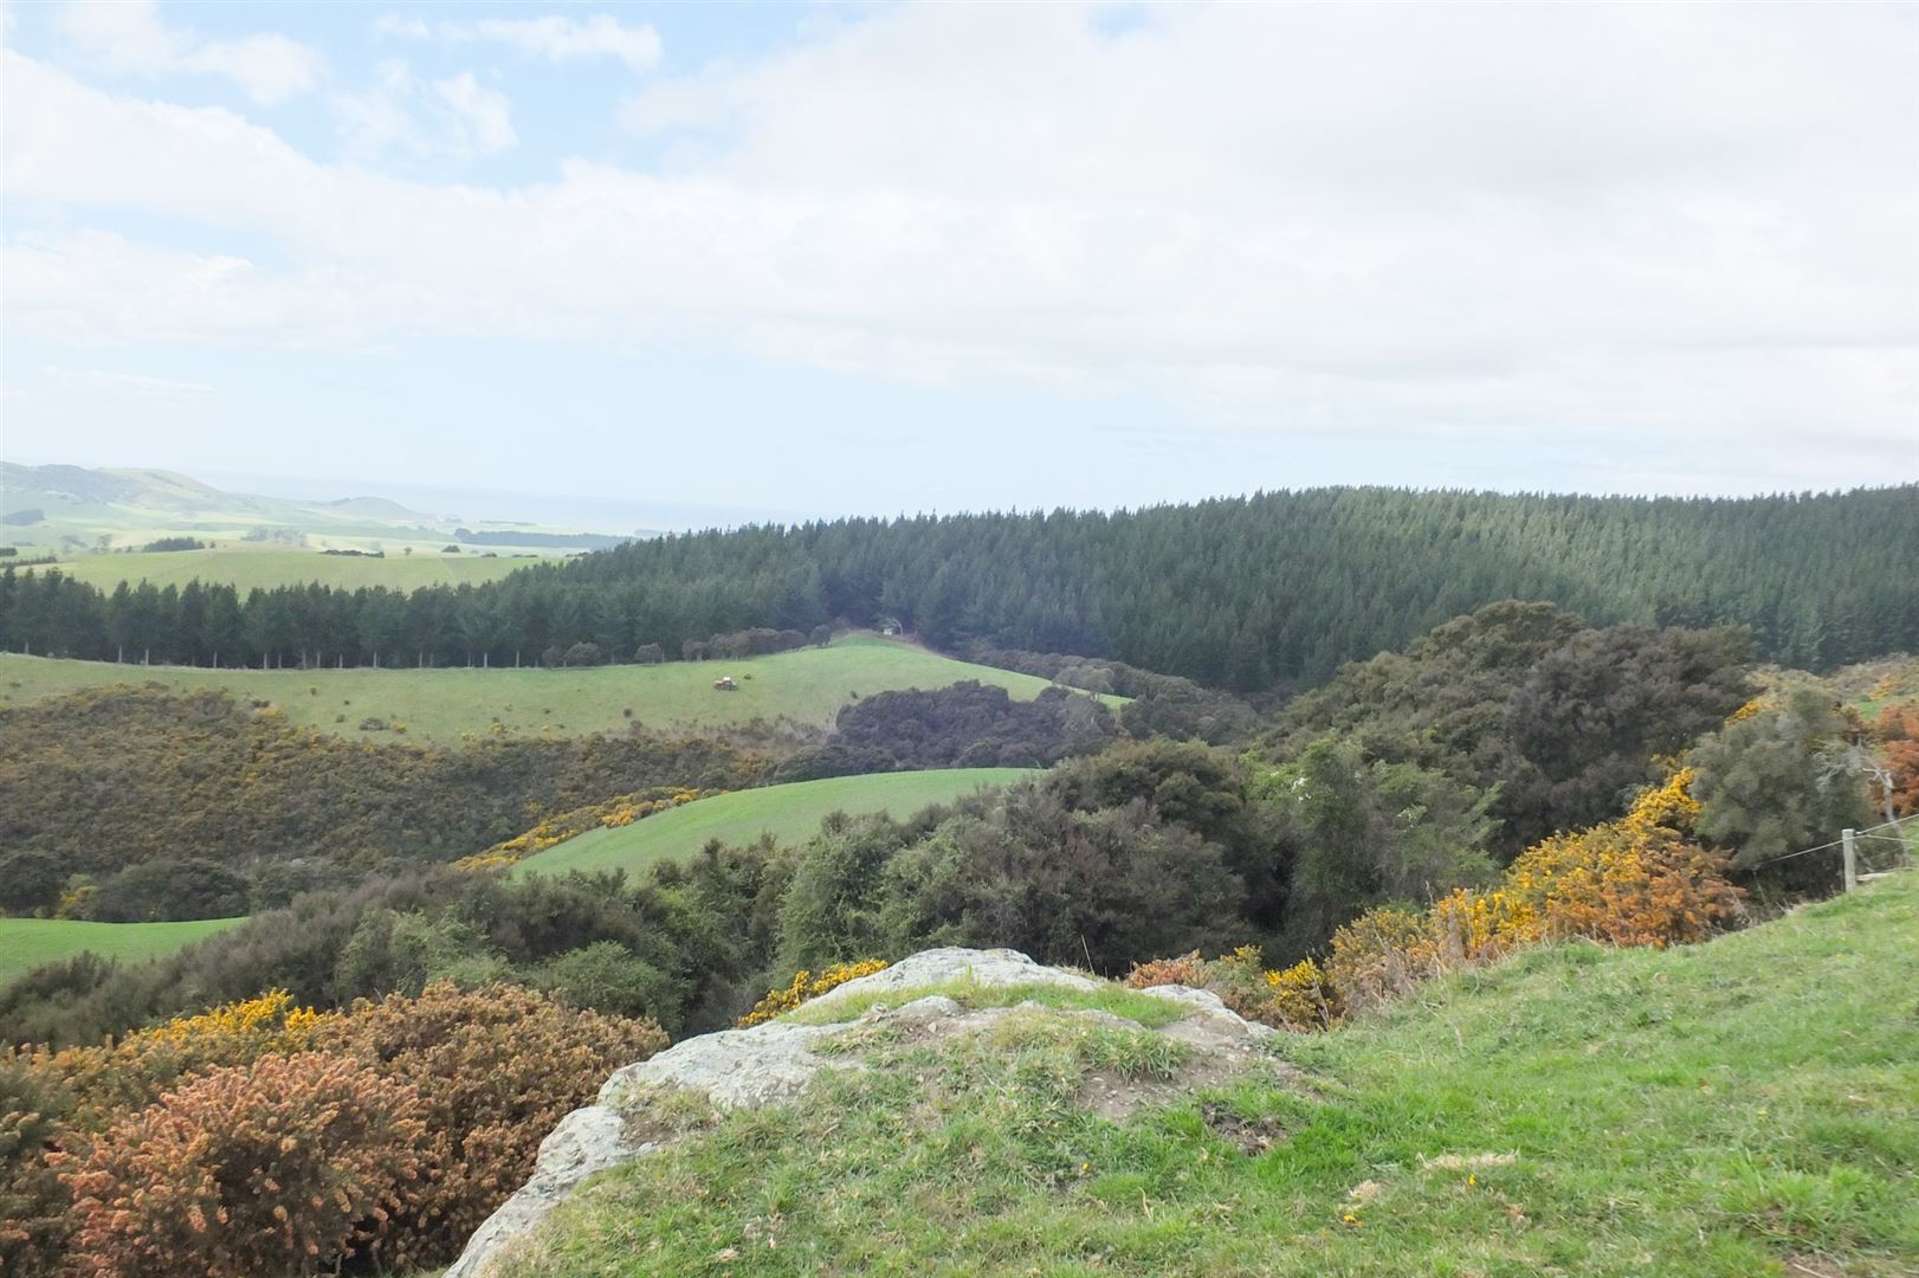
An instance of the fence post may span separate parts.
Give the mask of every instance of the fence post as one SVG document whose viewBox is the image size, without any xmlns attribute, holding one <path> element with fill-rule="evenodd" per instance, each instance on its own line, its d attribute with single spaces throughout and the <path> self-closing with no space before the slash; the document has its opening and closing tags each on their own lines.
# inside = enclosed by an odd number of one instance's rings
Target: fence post
<svg viewBox="0 0 1919 1278">
<path fill-rule="evenodd" d="M 1857 889 L 1857 873 L 1855 839 L 1855 831 L 1851 828 L 1842 829 L 1842 845 L 1844 884 L 1847 894 Z"/>
</svg>

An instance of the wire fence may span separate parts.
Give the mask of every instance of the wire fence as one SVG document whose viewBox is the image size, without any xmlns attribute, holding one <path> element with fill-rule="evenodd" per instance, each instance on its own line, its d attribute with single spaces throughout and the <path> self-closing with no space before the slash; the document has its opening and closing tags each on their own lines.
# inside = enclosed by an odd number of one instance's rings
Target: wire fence
<svg viewBox="0 0 1919 1278">
<path fill-rule="evenodd" d="M 1870 827 L 1849 831 L 1839 839 L 1772 857 L 1749 866 L 1750 871 L 1799 857 L 1833 849 L 1842 849 L 1848 844 L 1848 835 L 1856 850 L 1859 842 L 1890 843 L 1899 847 L 1898 866 L 1910 865 L 1912 852 L 1903 821 L 1893 820 Z M 1919 817 L 1909 817 L 1905 819 L 1919 823 Z M 1897 833 L 1883 833 L 1889 830 Z M 1859 869 L 1865 871 L 1863 864 Z"/>
</svg>

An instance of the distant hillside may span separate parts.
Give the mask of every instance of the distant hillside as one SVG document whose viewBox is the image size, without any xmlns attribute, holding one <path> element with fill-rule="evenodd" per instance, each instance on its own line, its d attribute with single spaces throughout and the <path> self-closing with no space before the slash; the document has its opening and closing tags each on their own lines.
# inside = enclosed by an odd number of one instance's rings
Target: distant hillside
<svg viewBox="0 0 1919 1278">
<path fill-rule="evenodd" d="M 362 515 L 385 519 L 413 521 L 428 524 L 439 522 L 437 517 L 412 510 L 400 503 L 381 497 L 362 496 L 346 498 L 320 503 L 323 508 L 345 514 Z"/>
<path fill-rule="evenodd" d="M 619 827 L 594 830 L 568 840 L 521 863 L 519 874 L 556 874 L 621 869 L 632 875 L 659 861 L 691 854 L 715 838 L 727 846 L 743 846 L 768 833 L 781 842 L 797 843 L 814 834 L 825 817 L 837 811 L 853 815 L 887 811 L 898 819 L 988 786 L 1003 785 L 1038 772 L 1013 768 L 967 768 L 865 775 L 777 785 L 710 797 Z"/>
<path fill-rule="evenodd" d="M 907 644 L 868 636 L 847 636 L 832 645 L 735 661 L 553 669 L 221 670 L 52 659 L 0 653 L 0 708 L 30 704 L 81 689 L 131 683 L 158 684 L 175 691 L 218 690 L 280 710 L 294 724 L 353 740 L 458 743 L 464 736 L 575 737 L 598 733 L 624 734 L 631 728 L 710 730 L 764 719 L 822 728 L 831 724 L 841 707 L 861 697 L 898 688 L 940 688 L 970 678 L 1006 689 L 1028 701 L 1051 685 L 1037 677 L 961 662 Z M 732 675 L 738 688 L 722 693 L 711 686 L 720 673 Z"/>
<path fill-rule="evenodd" d="M 698 653 L 714 635 L 759 629 L 806 633 L 826 623 L 902 629 L 934 648 L 958 653 L 971 645 L 1106 658 L 1243 692 L 1283 691 L 1325 681 L 1344 663 L 1398 647 L 1443 621 L 1506 598 L 1553 602 L 1596 624 L 1750 627 L 1758 657 L 1814 671 L 1919 647 L 1919 484 L 1836 493 L 1732 499 L 1654 499 L 1325 488 L 1113 513 L 986 514 L 750 527 L 636 541 L 537 568 L 453 597 L 429 590 L 405 599 L 356 595 L 264 599 L 248 608 L 238 633 L 253 657 L 275 663 L 320 650 L 335 662 L 373 664 L 397 648 L 447 665 L 490 654 L 493 662 L 589 644 L 589 659 L 621 662 Z M 18 591 L 14 617 L 0 596 L 0 624 L 38 651 L 98 658 L 114 654 L 116 628 L 144 627 L 151 647 L 184 654 L 237 646 L 184 612 L 150 608 L 136 621 L 91 592 Z"/>
</svg>

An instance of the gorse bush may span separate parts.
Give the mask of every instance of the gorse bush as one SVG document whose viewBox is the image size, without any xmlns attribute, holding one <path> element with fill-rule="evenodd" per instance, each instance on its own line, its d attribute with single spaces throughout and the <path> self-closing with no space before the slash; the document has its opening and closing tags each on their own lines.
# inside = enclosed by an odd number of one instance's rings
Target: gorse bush
<svg viewBox="0 0 1919 1278">
<path fill-rule="evenodd" d="M 63 1251 L 87 1275 L 278 1275 L 370 1266 L 417 1267 L 447 1261 L 476 1226 L 529 1175 L 539 1143 L 561 1116 L 591 1099 L 609 1072 L 663 1048 L 667 1038 L 652 1022 L 575 1010 L 531 990 L 505 985 L 467 992 L 440 982 L 416 997 L 394 996 L 331 1013 L 298 1007 L 282 990 L 134 1033 L 117 1044 L 0 1056 L 0 1202 L 6 1209 L 0 1249 L 12 1275 L 52 1274 Z"/>
<path fill-rule="evenodd" d="M 323 1019 L 313 1039 L 318 1049 L 354 1060 L 415 1093 L 424 1126 L 417 1142 L 423 1174 L 395 1208 L 385 1257 L 395 1265 L 423 1265 L 447 1259 L 492 1211 L 530 1175 L 540 1142 L 564 1114 L 589 1102 L 612 1070 L 664 1049 L 667 1037 L 652 1023 L 569 1009 L 533 991 L 508 985 L 468 992 L 440 982 L 416 997 L 390 996 Z"/>
<path fill-rule="evenodd" d="M 805 969 L 796 972 L 787 987 L 771 991 L 738 1020 L 738 1028 L 748 1028 L 774 1019 L 850 981 L 885 970 L 889 965 L 884 960 L 868 959 L 849 963 L 835 964 L 816 974 Z"/>
<path fill-rule="evenodd" d="M 85 1156 L 61 1155 L 56 1161 L 74 1196 L 73 1270 L 97 1278 L 176 1278 L 185 1271 L 213 1278 L 257 1278 L 263 1274 L 313 1274 L 330 1271 L 363 1252 L 375 1254 L 426 1168 L 421 1101 L 414 1089 L 351 1059 L 317 1053 L 265 1056 L 247 1066 L 218 1068 L 187 1081 L 153 1105 L 114 1122 Z"/>
<path fill-rule="evenodd" d="M 0 1274 L 28 1274 L 49 1271 L 64 1252 L 72 1226 L 69 1194 L 47 1159 L 71 1102 L 70 1094 L 57 1080 L 34 1068 L 28 1057 L 0 1053 Z"/>
</svg>

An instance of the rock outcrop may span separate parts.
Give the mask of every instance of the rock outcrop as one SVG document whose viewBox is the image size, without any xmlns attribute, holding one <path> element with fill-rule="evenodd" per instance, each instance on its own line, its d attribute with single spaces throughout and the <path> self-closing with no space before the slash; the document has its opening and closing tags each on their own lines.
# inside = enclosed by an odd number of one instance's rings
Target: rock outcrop
<svg viewBox="0 0 1919 1278">
<path fill-rule="evenodd" d="M 863 1014 L 839 1023 L 814 1025 L 779 1021 L 687 1039 L 647 1060 L 619 1069 L 605 1082 L 596 1104 L 573 1112 L 542 1142 L 533 1176 L 474 1233 L 445 1278 L 483 1278 L 503 1249 L 533 1228 L 585 1178 L 663 1148 L 671 1139 L 648 1134 L 622 1110 L 626 1099 L 657 1089 L 688 1091 L 719 1110 L 759 1107 L 793 1100 L 822 1069 L 862 1068 L 855 1056 L 825 1056 L 812 1050 L 820 1042 L 878 1022 L 897 1025 L 925 1035 L 943 1037 L 976 1031 L 1022 1009 L 1006 1006 L 969 1012 L 954 998 L 924 994 L 897 1007 L 880 1000 Z M 849 982 L 808 1004 L 816 1009 L 876 995 L 904 994 L 957 982 L 998 989 L 1045 984 L 1092 992 L 1104 983 L 1077 973 L 1042 965 L 1015 951 L 944 948 L 920 952 L 878 973 Z M 1142 992 L 1190 1007 L 1190 1015 L 1157 1031 L 1192 1045 L 1198 1052 L 1191 1085 L 1226 1076 L 1252 1058 L 1259 1043 L 1275 1031 L 1239 1018 L 1209 992 L 1165 985 Z M 1163 1085 L 1148 1089 L 1107 1088 L 1085 1102 L 1100 1113 L 1116 1117 L 1175 1090 Z M 1080 1010 L 1060 1014 L 1136 1028 L 1135 1024 L 1101 1011 Z"/>
</svg>

